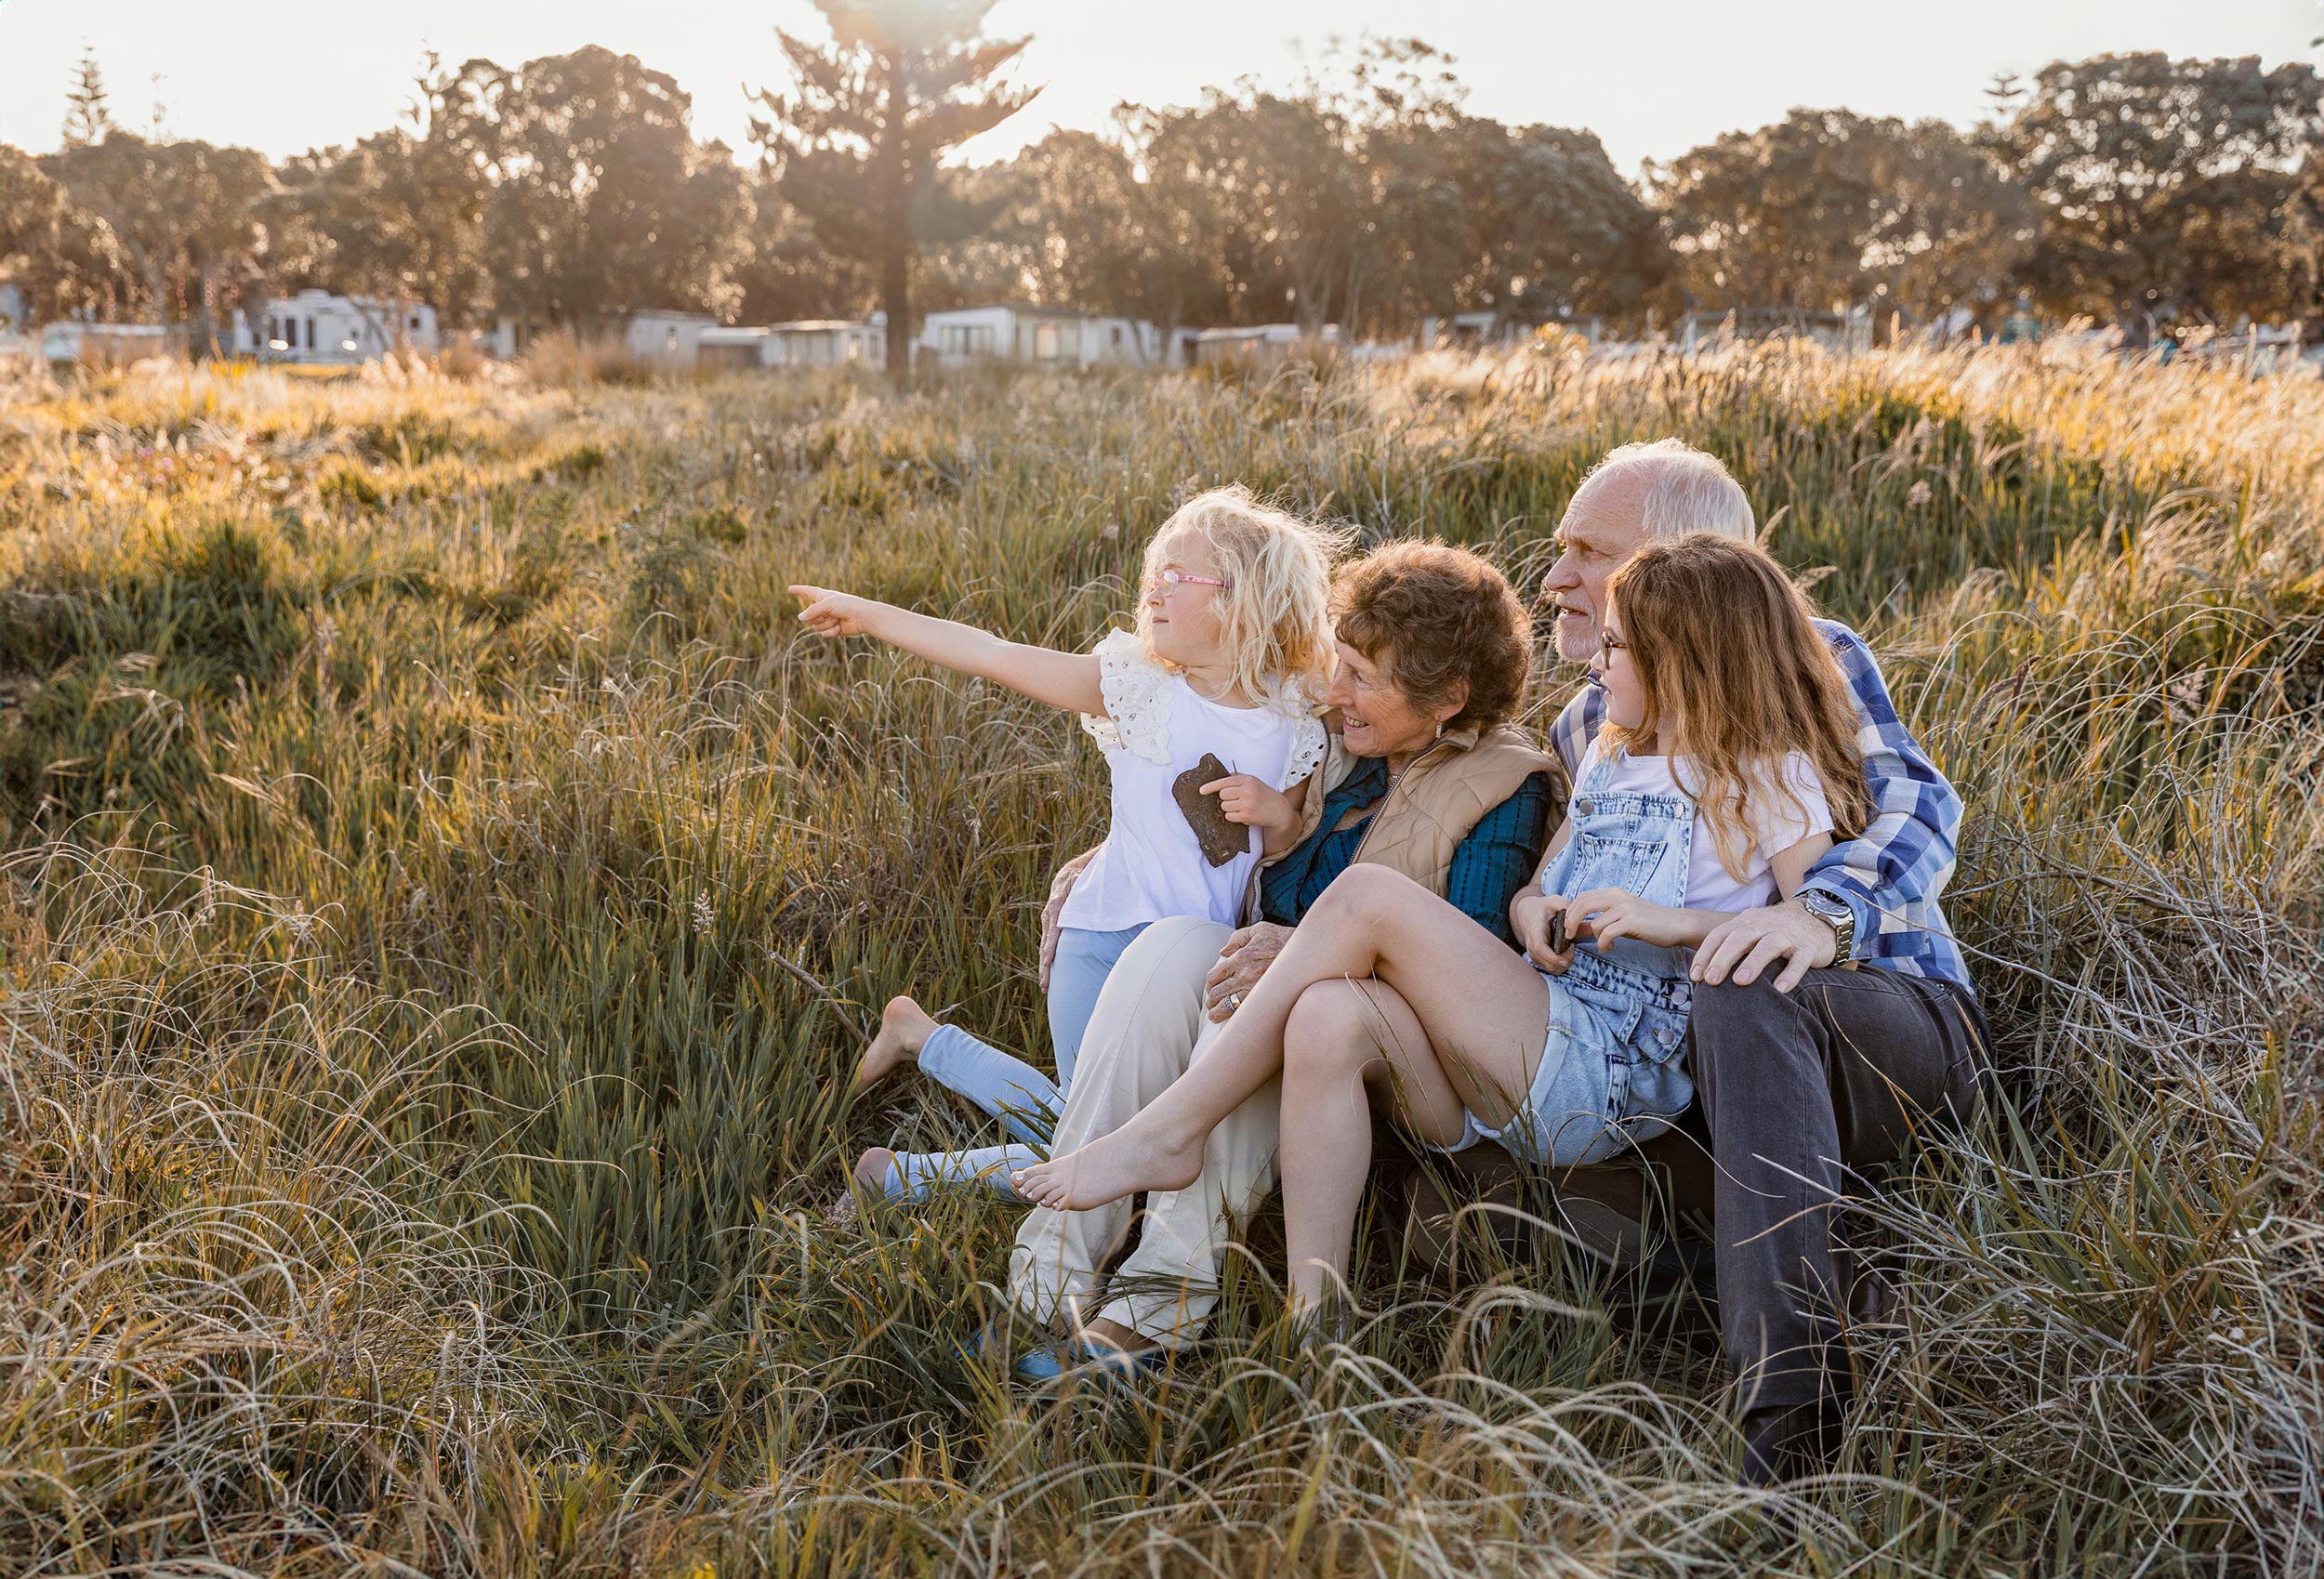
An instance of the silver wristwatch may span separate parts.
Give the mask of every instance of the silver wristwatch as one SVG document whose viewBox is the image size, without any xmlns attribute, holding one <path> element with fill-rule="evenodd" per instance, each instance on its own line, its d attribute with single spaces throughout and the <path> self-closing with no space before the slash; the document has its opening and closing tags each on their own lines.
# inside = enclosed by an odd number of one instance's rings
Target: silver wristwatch
<svg viewBox="0 0 2324 1579">
<path fill-rule="evenodd" d="M 1828 893 L 1818 890 L 1802 888 L 1794 897 L 1795 901 L 1810 915 L 1826 923 L 1834 934 L 1834 964 L 1842 964 L 1852 958 L 1855 937 L 1855 922 L 1853 911 L 1845 902 Z"/>
</svg>

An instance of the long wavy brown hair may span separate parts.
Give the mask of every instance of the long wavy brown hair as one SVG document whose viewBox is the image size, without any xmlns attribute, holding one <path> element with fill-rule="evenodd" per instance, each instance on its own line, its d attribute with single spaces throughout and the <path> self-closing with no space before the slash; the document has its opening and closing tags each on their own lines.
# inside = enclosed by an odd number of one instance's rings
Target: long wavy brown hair
<svg viewBox="0 0 2324 1579">
<path fill-rule="evenodd" d="M 1746 805 L 1774 796 L 1806 812 L 1782 781 L 1781 763 L 1790 751 L 1806 753 L 1822 781 L 1838 838 L 1851 837 L 1863 829 L 1871 809 L 1855 740 L 1855 715 L 1844 678 L 1830 647 L 1814 626 L 1812 605 L 1770 555 L 1750 543 L 1706 533 L 1648 543 L 1613 574 L 1608 585 L 1609 600 L 1641 682 L 1644 714 L 1636 730 L 1604 725 L 1605 744 L 1636 750 L 1647 738 L 1672 758 L 1673 770 L 1710 827 L 1723 865 L 1739 881 L 1751 840 Z"/>
</svg>

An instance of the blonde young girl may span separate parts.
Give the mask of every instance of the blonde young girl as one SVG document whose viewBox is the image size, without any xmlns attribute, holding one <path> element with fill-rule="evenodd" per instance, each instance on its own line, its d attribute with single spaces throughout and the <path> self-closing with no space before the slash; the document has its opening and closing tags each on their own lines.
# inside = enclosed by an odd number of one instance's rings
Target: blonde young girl
<svg viewBox="0 0 2324 1579">
<path fill-rule="evenodd" d="M 1324 690 L 1334 647 L 1326 601 L 1338 537 L 1232 486 L 1196 495 L 1170 517 L 1147 547 L 1135 632 L 1113 631 L 1085 655 L 1008 642 L 983 630 L 815 586 L 789 588 L 808 603 L 799 619 L 821 636 L 871 635 L 955 671 L 1000 682 L 1034 699 L 1076 711 L 1104 751 L 1113 783 L 1110 830 L 1067 901 L 1047 998 L 1057 1075 L 1055 1082 L 953 1026 L 940 1026 L 906 995 L 891 1000 L 855 1076 L 858 1092 L 909 1061 L 1002 1121 L 1014 1143 L 975 1151 L 900 1156 L 875 1147 L 857 1165 L 858 1180 L 894 1198 L 918 1198 L 934 1184 L 978 1179 L 1005 1193 L 1010 1172 L 1029 1165 L 1063 1104 L 1081 1039 L 1103 981 L 1124 949 L 1151 921 L 1193 915 L 1236 925 L 1260 852 L 1281 853 L 1296 833 L 1306 781 L 1324 757 L 1326 736 L 1309 698 Z M 1247 834 L 1226 840 L 1214 829 L 1208 850 L 1174 792 L 1180 780 L 1210 757 L 1229 770 L 1195 786 Z"/>
<path fill-rule="evenodd" d="M 1280 1153 L 1293 1300 L 1313 1308 L 1343 1275 L 1369 1155 L 1368 1093 L 1429 1145 L 1457 1151 L 1483 1134 L 1545 1166 L 1591 1162 L 1667 1125 L 1693 1096 L 1683 1064 L 1695 947 L 1731 915 L 1790 895 L 1833 839 L 1861 826 L 1868 809 L 1846 685 L 1803 598 L 1763 550 L 1723 536 L 1699 534 L 1645 546 L 1613 578 L 1597 678 L 1607 692 L 1607 724 L 1578 767 L 1569 810 L 1533 888 L 1512 901 L 1512 928 L 1533 962 L 1483 943 L 1473 921 L 1386 868 L 1353 866 L 1326 891 L 1201 1060 L 1119 1131 L 1017 1176 L 1018 1191 L 1043 1205 L 1087 1208 L 1138 1190 L 1182 1189 L 1197 1174 L 1209 1128 L 1279 1072 L 1286 1113 Z"/>
</svg>

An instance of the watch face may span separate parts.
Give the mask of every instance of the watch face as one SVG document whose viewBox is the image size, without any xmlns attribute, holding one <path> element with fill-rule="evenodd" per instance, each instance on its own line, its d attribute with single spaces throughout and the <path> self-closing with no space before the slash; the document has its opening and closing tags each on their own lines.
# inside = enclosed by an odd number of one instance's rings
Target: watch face
<svg viewBox="0 0 2324 1579">
<path fill-rule="evenodd" d="M 1802 907 L 1832 928 L 1837 943 L 1845 948 L 1853 941 L 1854 920 L 1853 914 L 1845 904 L 1820 891 L 1806 891 L 1798 896 Z"/>
</svg>

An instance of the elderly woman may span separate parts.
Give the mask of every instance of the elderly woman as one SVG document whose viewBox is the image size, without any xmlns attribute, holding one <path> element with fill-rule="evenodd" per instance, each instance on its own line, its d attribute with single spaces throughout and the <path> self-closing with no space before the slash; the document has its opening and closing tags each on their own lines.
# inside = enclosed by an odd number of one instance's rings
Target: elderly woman
<svg viewBox="0 0 2324 1579">
<path fill-rule="evenodd" d="M 1333 592 L 1340 664 L 1328 699 L 1341 720 L 1297 845 L 1259 875 L 1255 921 L 1238 931 L 1187 917 L 1155 924 L 1123 954 L 1097 1003 L 1054 1143 L 1061 1153 L 1116 1129 L 1187 1070 L 1332 878 L 1356 862 L 1384 865 L 1428 888 L 1476 922 L 1479 947 L 1514 947 L 1506 916 L 1512 897 L 1532 875 L 1564 800 L 1564 770 L 1508 725 L 1530 671 L 1529 618 L 1504 577 L 1477 555 L 1440 544 L 1391 544 L 1341 569 Z M 1201 1177 L 1187 1190 L 1150 1197 L 1139 1245 L 1100 1297 L 1100 1274 L 1130 1226 L 1129 1200 L 1082 1212 L 1036 1209 L 1018 1233 L 1009 1292 L 1016 1310 L 1067 1340 L 1018 1356 L 1017 1374 L 1040 1378 L 1078 1363 L 1123 1364 L 1195 1341 L 1211 1311 L 1225 1246 L 1274 1183 L 1278 1092 L 1270 1085 L 1211 1133 Z"/>
</svg>

